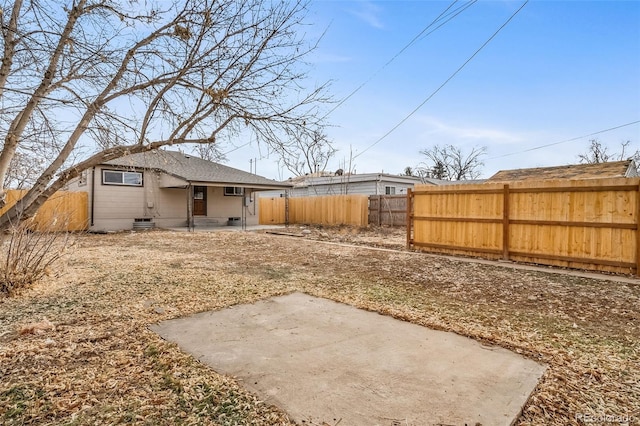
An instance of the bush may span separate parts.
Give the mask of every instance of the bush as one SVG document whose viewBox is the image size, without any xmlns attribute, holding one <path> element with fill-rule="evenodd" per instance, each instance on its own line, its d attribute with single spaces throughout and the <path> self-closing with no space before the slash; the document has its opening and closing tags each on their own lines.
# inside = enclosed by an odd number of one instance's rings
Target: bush
<svg viewBox="0 0 640 426">
<path fill-rule="evenodd" d="M 18 291 L 31 285 L 46 275 L 51 265 L 60 259 L 64 254 L 69 242 L 69 231 L 56 231 L 54 226 L 45 231 L 31 231 L 31 221 L 22 221 L 18 224 L 13 226 L 1 237 L 0 266 L 0 295 L 10 296 Z"/>
</svg>

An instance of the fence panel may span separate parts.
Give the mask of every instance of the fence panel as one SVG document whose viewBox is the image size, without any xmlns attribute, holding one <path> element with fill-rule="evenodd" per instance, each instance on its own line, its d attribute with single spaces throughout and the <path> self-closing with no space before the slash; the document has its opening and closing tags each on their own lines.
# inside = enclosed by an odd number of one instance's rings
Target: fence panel
<svg viewBox="0 0 640 426">
<path fill-rule="evenodd" d="M 369 197 L 368 223 L 373 225 L 406 226 L 406 215 L 407 197 L 404 195 L 373 195 Z"/>
<path fill-rule="evenodd" d="M 444 187 L 420 186 L 409 195 L 411 226 L 407 233 L 408 244 L 426 251 L 467 255 L 611 272 L 638 274 L 640 258 L 638 219 L 640 215 L 640 179 L 607 179 L 572 181 L 542 181 L 501 184 L 460 185 Z"/>
<path fill-rule="evenodd" d="M 259 213 L 259 224 L 270 225 L 286 224 L 285 209 L 285 198 L 281 197 L 273 197 L 271 198 L 259 198 L 258 209 Z"/>
<path fill-rule="evenodd" d="M 50 230 L 83 231 L 88 229 L 88 193 L 84 192 L 74 192 L 58 191 L 44 203 L 33 218 L 34 225 L 34 229 L 39 230 Z M 9 190 L 7 193 L 7 204 L 0 211 L 0 215 L 10 208 L 26 194 L 27 190 Z"/>
<path fill-rule="evenodd" d="M 305 197 L 288 198 L 288 212 L 290 224 L 348 225 L 359 226 L 367 226 L 368 199 L 367 195 L 333 195 L 329 196 Z M 259 224 L 283 224 L 287 221 L 285 215 L 286 205 L 285 198 L 260 198 L 259 205 Z"/>
<path fill-rule="evenodd" d="M 476 185 L 452 185 L 436 187 L 432 186 L 418 186 L 414 194 L 412 219 L 413 223 L 413 245 L 426 250 L 453 254 L 472 255 L 480 255 L 497 258 L 502 254 L 502 220 L 503 216 L 502 185 L 480 184 Z"/>
</svg>

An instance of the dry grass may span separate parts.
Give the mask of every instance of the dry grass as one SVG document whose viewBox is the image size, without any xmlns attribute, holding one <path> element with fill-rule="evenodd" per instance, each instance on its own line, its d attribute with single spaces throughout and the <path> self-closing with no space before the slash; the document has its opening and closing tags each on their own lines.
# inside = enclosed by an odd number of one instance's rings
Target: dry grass
<svg viewBox="0 0 640 426">
<path fill-rule="evenodd" d="M 519 425 L 578 424 L 578 414 L 632 416 L 640 422 L 640 286 L 465 262 L 404 252 L 372 251 L 364 248 L 321 244 L 305 239 L 262 234 L 230 232 L 192 233 L 157 232 L 82 236 L 55 275 L 17 297 L 0 300 L 0 423 L 85 425 L 131 423 L 154 424 L 291 425 L 285 413 L 260 401 L 230 378 L 215 373 L 146 329 L 150 323 L 300 290 L 431 327 L 451 331 L 505 347 L 550 366 L 520 418 Z M 313 232 L 320 239 L 364 242 L 391 246 L 402 234 L 364 235 L 341 229 Z"/>
</svg>

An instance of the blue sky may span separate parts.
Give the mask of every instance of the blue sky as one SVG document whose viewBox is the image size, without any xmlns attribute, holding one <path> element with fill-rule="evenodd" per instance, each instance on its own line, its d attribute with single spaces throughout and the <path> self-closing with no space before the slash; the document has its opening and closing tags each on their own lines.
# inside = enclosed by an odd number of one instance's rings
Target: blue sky
<svg viewBox="0 0 640 426">
<path fill-rule="evenodd" d="M 436 144 L 452 144 L 468 151 L 474 147 L 487 146 L 487 154 L 484 158 L 483 177 L 487 177 L 502 169 L 549 166 L 576 163 L 578 154 L 584 152 L 592 138 L 597 138 L 613 152 L 619 150 L 619 143 L 630 139 L 634 150 L 640 148 L 640 123 L 569 142 L 559 142 L 640 120 L 640 1 L 553 1 L 531 0 L 495 38 L 437 93 L 390 135 L 378 140 L 404 119 L 454 73 L 522 5 L 523 1 L 479 1 L 431 34 L 418 40 L 387 66 L 382 67 L 450 5 L 451 1 L 314 1 L 310 5 L 308 36 L 312 38 L 327 30 L 317 50 L 311 57 L 310 84 L 332 79 L 331 94 L 340 101 L 363 83 L 368 83 L 327 117 L 329 138 L 339 151 L 327 169 L 347 168 L 351 151 L 354 157 L 352 166 L 357 173 L 378 172 L 401 173 L 406 166 L 416 167 L 424 159 L 419 152 Z M 279 170 L 275 158 L 254 143 L 228 154 L 228 165 L 249 171 L 249 159 L 258 158 L 257 173 L 270 178 L 284 179 L 292 175 L 285 170 Z M 453 8 L 464 5 L 466 0 L 456 2 Z"/>
</svg>

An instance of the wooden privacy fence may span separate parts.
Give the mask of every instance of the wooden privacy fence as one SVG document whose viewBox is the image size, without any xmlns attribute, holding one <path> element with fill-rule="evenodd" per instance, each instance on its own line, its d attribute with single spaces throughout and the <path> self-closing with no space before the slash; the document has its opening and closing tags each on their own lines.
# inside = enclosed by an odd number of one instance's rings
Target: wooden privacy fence
<svg viewBox="0 0 640 426">
<path fill-rule="evenodd" d="M 367 226 L 368 199 L 367 195 L 332 195 L 330 196 L 302 197 L 288 198 L 281 197 L 273 198 L 259 198 L 259 224 L 307 224 Z"/>
<path fill-rule="evenodd" d="M 495 184 L 460 185 L 439 187 L 421 185 L 408 193 L 408 209 L 407 246 L 431 252 L 465 255 L 620 273 L 640 273 L 640 232 L 638 228 L 640 213 L 640 178 L 570 181 L 529 181 Z"/>
<path fill-rule="evenodd" d="M 276 225 L 287 224 L 289 223 L 286 212 L 287 200 L 285 197 L 271 197 L 269 198 L 258 198 L 258 210 L 259 224 L 264 225 Z"/>
<path fill-rule="evenodd" d="M 369 198 L 368 219 L 368 223 L 373 225 L 406 226 L 407 214 L 406 215 L 407 199 L 407 195 L 371 195 Z"/>
<path fill-rule="evenodd" d="M 84 192 L 74 192 L 58 191 L 48 200 L 44 203 L 33 218 L 34 230 L 41 230 L 83 231 L 88 229 L 88 193 Z M 25 190 L 9 190 L 7 193 L 7 204 L 0 211 L 0 215 L 10 208 L 28 192 Z"/>
</svg>

